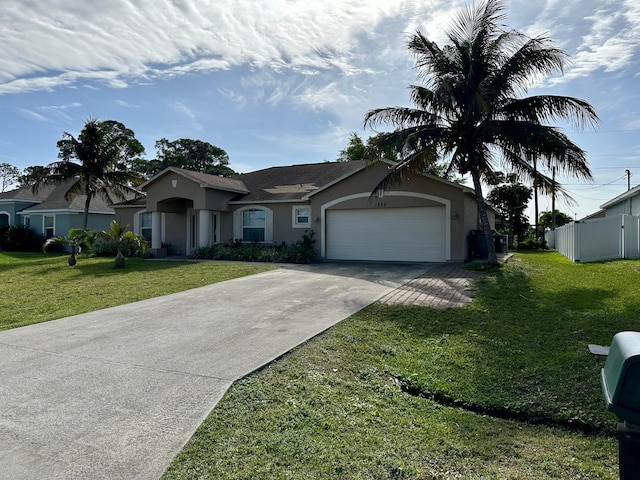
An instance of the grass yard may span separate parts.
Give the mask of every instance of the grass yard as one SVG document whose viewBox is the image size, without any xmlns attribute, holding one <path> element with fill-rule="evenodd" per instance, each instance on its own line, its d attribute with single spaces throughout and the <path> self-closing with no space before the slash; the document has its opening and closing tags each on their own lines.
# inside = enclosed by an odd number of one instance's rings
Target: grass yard
<svg viewBox="0 0 640 480">
<path fill-rule="evenodd" d="M 128 257 L 125 269 L 114 269 L 112 258 L 84 257 L 79 255 L 78 264 L 72 268 L 67 265 L 67 256 L 0 252 L 0 330 L 32 324 L 177 292 L 272 269 L 271 265 L 222 262 L 156 261 Z"/>
<path fill-rule="evenodd" d="M 165 479 L 618 479 L 614 416 L 606 411 L 600 393 L 599 372 L 605 361 L 588 353 L 588 343 L 608 345 L 616 331 L 640 329 L 640 261 L 628 261 L 574 265 L 555 252 L 518 254 L 500 269 L 486 273 L 472 306 L 440 312 L 427 308 L 372 305 L 259 372 L 235 383 L 164 474 Z"/>
</svg>

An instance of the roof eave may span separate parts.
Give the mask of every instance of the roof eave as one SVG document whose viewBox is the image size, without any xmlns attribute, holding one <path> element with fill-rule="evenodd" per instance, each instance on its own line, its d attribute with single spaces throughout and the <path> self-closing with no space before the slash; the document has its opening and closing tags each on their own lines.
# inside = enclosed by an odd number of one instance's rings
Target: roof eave
<svg viewBox="0 0 640 480">
<path fill-rule="evenodd" d="M 627 198 L 631 198 L 639 194 L 640 194 L 640 185 L 639 185 L 616 197 L 601 205 L 600 206 L 601 209 L 605 209 L 612 206 L 617 204 L 627 199 Z"/>
<path fill-rule="evenodd" d="M 167 167 L 156 175 L 139 186 L 141 190 L 145 188 L 152 183 L 153 183 L 168 172 L 174 173 L 198 185 L 202 188 L 210 188 L 225 191 L 227 191 L 231 193 L 246 194 L 250 193 L 247 189 L 236 189 L 229 187 L 225 187 L 214 185 L 208 184 L 187 175 L 182 171 L 174 167 Z"/>
</svg>

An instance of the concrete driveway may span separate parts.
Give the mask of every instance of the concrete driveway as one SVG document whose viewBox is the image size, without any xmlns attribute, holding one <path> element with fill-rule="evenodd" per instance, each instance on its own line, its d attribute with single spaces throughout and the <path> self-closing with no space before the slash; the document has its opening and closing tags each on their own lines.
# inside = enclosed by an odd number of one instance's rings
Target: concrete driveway
<svg viewBox="0 0 640 480">
<path fill-rule="evenodd" d="M 276 358 L 410 280 L 423 274 L 430 265 L 322 264 L 284 268 L 166 296 L 0 333 L 0 479 L 155 479 L 159 476 L 234 381 Z"/>
</svg>

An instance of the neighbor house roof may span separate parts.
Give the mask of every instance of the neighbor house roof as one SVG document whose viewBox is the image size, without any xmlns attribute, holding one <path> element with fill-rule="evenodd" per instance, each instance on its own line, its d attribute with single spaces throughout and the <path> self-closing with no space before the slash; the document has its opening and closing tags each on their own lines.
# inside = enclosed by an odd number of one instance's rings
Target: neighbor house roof
<svg viewBox="0 0 640 480">
<path fill-rule="evenodd" d="M 600 206 L 601 209 L 605 209 L 610 207 L 622 201 L 635 196 L 640 195 L 640 185 L 639 185 L 605 203 Z"/>
<path fill-rule="evenodd" d="M 39 203 L 53 190 L 54 186 L 45 186 L 37 193 L 33 193 L 30 187 L 23 187 L 0 193 L 0 201 L 4 202 L 9 201 L 17 201 Z"/>
<path fill-rule="evenodd" d="M 241 181 L 248 188 L 248 194 L 236 197 L 232 203 L 244 203 L 305 200 L 310 196 L 361 170 L 366 167 L 366 161 L 337 162 L 273 167 L 249 173 L 237 175 L 229 178 Z"/>
<path fill-rule="evenodd" d="M 35 213 L 55 211 L 72 211 L 83 212 L 87 195 L 82 194 L 74 197 L 69 200 L 65 199 L 65 194 L 69 189 L 77 180 L 73 179 L 58 185 L 43 185 L 35 194 L 30 186 L 20 188 L 0 194 L 0 200 L 32 203 L 34 204 L 21 210 L 22 213 Z M 115 213 L 110 205 L 105 201 L 100 194 L 91 200 L 89 213 Z"/>
<path fill-rule="evenodd" d="M 191 180 L 199 184 L 203 187 L 215 188 L 221 190 L 245 194 L 249 191 L 242 181 L 233 177 L 225 177 L 193 171 L 175 167 L 168 167 L 149 180 L 143 183 L 139 188 L 144 189 L 168 172 L 172 172 Z"/>
</svg>

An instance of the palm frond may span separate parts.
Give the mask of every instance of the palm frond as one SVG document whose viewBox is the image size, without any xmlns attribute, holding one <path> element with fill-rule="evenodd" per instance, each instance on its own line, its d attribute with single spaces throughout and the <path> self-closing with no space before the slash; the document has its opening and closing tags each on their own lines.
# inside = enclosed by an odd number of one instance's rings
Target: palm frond
<svg viewBox="0 0 640 480">
<path fill-rule="evenodd" d="M 515 99 L 511 99 L 496 112 L 497 116 L 519 120 L 543 123 L 559 120 L 571 121 L 576 128 L 595 127 L 599 122 L 599 118 L 595 111 L 594 107 L 584 100 L 572 97 L 548 95 L 541 95 Z"/>
<path fill-rule="evenodd" d="M 440 120 L 438 116 L 428 111 L 421 109 L 406 107 L 388 107 L 371 110 L 365 114 L 364 126 L 372 128 L 380 124 L 386 123 L 390 123 L 398 127 L 426 124 L 436 124 Z"/>
</svg>

